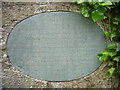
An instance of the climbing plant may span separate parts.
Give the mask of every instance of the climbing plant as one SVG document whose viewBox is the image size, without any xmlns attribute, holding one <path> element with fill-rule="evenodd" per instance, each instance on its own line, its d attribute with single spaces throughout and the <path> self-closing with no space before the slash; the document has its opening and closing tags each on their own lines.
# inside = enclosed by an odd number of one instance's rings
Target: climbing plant
<svg viewBox="0 0 120 90">
<path fill-rule="evenodd" d="M 120 74 L 120 50 L 119 46 L 120 38 L 120 1 L 118 2 L 112 2 L 108 0 L 107 0 L 104 2 L 100 1 L 102 0 L 95 1 L 97 2 L 92 2 L 89 0 L 87 1 L 89 2 L 85 2 L 85 0 L 75 0 L 73 1 L 73 0 L 71 1 L 79 5 L 81 14 L 85 17 L 91 17 L 94 22 L 100 21 L 104 21 L 102 22 L 106 23 L 106 28 L 104 32 L 104 33 L 108 39 L 109 43 L 106 49 L 100 54 L 98 54 L 99 59 L 100 61 L 104 61 L 107 62 L 108 68 L 109 66 L 108 72 L 108 76 L 111 78 L 113 75 Z"/>
</svg>

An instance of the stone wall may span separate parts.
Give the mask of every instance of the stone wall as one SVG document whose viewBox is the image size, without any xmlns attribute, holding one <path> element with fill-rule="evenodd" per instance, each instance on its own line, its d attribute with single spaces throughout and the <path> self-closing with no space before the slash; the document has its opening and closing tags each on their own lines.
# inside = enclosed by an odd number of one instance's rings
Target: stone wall
<svg viewBox="0 0 120 90">
<path fill-rule="evenodd" d="M 102 63 L 100 67 L 94 72 L 86 77 L 75 80 L 64 82 L 55 82 L 40 80 L 35 79 L 27 75 L 26 75 L 15 68 L 11 63 L 8 56 L 7 55 L 7 49 L 6 44 L 7 38 L 9 34 L 16 24 L 17 24 L 21 21 L 31 16 L 39 13 L 57 11 L 63 11 L 78 12 L 79 14 L 79 6 L 76 6 L 78 5 L 72 3 L 52 2 L 41 2 L 37 3 L 31 2 L 32 3 L 26 2 L 27 3 L 7 2 L 3 2 L 2 11 L 2 17 L 3 21 L 2 26 L 3 30 L 2 31 L 2 50 L 3 64 L 2 62 L 3 68 L 3 75 L 2 82 L 3 88 L 115 88 L 119 86 L 120 82 L 117 76 L 112 78 L 108 78 L 107 73 L 107 69 L 106 64 L 108 63 Z M 102 25 L 101 26 L 102 28 Z"/>
</svg>

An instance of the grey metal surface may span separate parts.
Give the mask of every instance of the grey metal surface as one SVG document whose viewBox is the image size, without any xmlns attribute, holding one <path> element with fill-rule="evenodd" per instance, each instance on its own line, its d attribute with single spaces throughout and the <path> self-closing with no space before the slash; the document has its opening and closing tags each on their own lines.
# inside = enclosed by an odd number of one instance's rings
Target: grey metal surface
<svg viewBox="0 0 120 90">
<path fill-rule="evenodd" d="M 11 61 L 13 65 L 15 65 L 19 70 L 28 75 L 38 79 L 53 81 L 64 81 L 77 79 L 85 76 L 91 73 L 97 69 L 100 65 L 101 63 L 98 61 L 97 54 L 101 53 L 105 48 L 106 47 L 105 38 L 103 32 L 98 25 L 89 19 L 85 18 L 79 14 L 70 12 L 51 12 L 49 13 L 44 13 L 36 15 L 24 20 L 20 23 L 15 26 L 13 30 L 10 34 L 8 38 L 7 44 L 8 54 Z"/>
</svg>

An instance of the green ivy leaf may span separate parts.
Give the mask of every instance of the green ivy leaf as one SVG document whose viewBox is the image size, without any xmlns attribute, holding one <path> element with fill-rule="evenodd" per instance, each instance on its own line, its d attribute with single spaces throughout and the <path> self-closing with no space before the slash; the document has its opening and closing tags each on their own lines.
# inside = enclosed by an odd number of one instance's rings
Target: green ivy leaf
<svg viewBox="0 0 120 90">
<path fill-rule="evenodd" d="M 115 56 L 113 60 L 119 62 L 120 60 L 120 56 L 117 56 L 116 58 Z"/>
<path fill-rule="evenodd" d="M 113 22 L 113 24 L 118 25 L 120 23 L 116 22 Z"/>
<path fill-rule="evenodd" d="M 108 76 L 110 79 L 113 75 L 116 68 L 111 67 L 108 71 Z"/>
<path fill-rule="evenodd" d="M 116 32 L 112 32 L 110 37 L 112 38 L 117 37 L 117 33 Z"/>
<path fill-rule="evenodd" d="M 106 49 L 108 50 L 104 50 L 102 54 L 108 57 L 109 56 L 113 57 L 114 56 L 117 54 L 117 51 L 115 50 Z"/>
<path fill-rule="evenodd" d="M 108 61 L 108 66 L 110 66 L 114 65 L 115 62 Z"/>
<path fill-rule="evenodd" d="M 99 5 L 97 4 L 96 3 L 93 7 L 95 8 L 93 9 L 97 9 Z"/>
<path fill-rule="evenodd" d="M 80 9 L 81 12 L 84 17 L 89 17 L 90 16 L 89 11 L 90 10 L 89 7 L 87 7 L 81 6 Z"/>
<path fill-rule="evenodd" d="M 117 53 L 117 51 L 115 50 L 111 50 L 110 54 L 108 54 L 112 57 L 116 55 Z"/>
<path fill-rule="evenodd" d="M 104 54 L 99 54 L 96 56 L 100 57 Z"/>
<path fill-rule="evenodd" d="M 97 6 L 94 8 L 98 9 L 92 12 L 92 17 L 93 21 L 96 21 L 101 20 L 107 18 L 104 14 L 107 10 L 106 7 L 101 6 Z"/>
<path fill-rule="evenodd" d="M 107 31 L 106 30 L 105 35 L 108 37 L 110 37 L 111 33 Z"/>
<path fill-rule="evenodd" d="M 93 21 L 96 21 L 101 20 L 107 18 L 104 14 L 104 13 L 101 12 L 97 10 L 96 10 L 92 12 L 92 17 Z"/>
<path fill-rule="evenodd" d="M 104 50 L 102 54 L 107 55 L 105 56 L 109 56 L 111 53 L 111 52 L 108 48 L 107 50 Z"/>
<path fill-rule="evenodd" d="M 115 17 L 114 20 L 120 22 L 120 15 L 119 17 Z"/>
<path fill-rule="evenodd" d="M 117 30 L 117 26 L 116 25 L 112 25 L 110 26 L 111 30 L 116 31 Z"/>
<path fill-rule="evenodd" d="M 107 11 L 106 7 L 100 6 L 98 6 L 97 9 L 99 12 L 104 13 Z"/>
<path fill-rule="evenodd" d="M 103 56 L 99 56 L 99 61 L 106 61 L 108 58 L 108 56 L 103 54 L 101 55 Z"/>
<path fill-rule="evenodd" d="M 102 6 L 106 6 L 113 5 L 113 3 L 111 1 L 107 0 L 108 1 L 97 3 Z"/>
</svg>

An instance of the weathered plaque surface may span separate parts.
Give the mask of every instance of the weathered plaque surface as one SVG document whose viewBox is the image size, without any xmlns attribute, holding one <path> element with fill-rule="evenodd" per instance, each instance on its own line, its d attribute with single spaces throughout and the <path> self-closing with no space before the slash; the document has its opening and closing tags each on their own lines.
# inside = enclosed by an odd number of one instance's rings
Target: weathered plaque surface
<svg viewBox="0 0 120 90">
<path fill-rule="evenodd" d="M 76 13 L 68 12 L 51 12 L 49 13 L 44 13 L 32 16 L 24 20 L 15 26 L 13 30 L 10 34 L 8 38 L 7 44 L 8 54 L 11 61 L 14 66 L 24 73 L 35 78 L 44 80 L 55 81 L 64 81 L 77 79 L 85 76 L 91 73 L 97 69 L 100 65 L 101 63 L 98 61 L 97 54 L 101 53 L 105 48 L 106 46 L 105 41 L 105 37 L 103 33 L 103 32 L 98 25 L 91 20 L 87 18 L 85 18 L 81 15 Z"/>
</svg>

